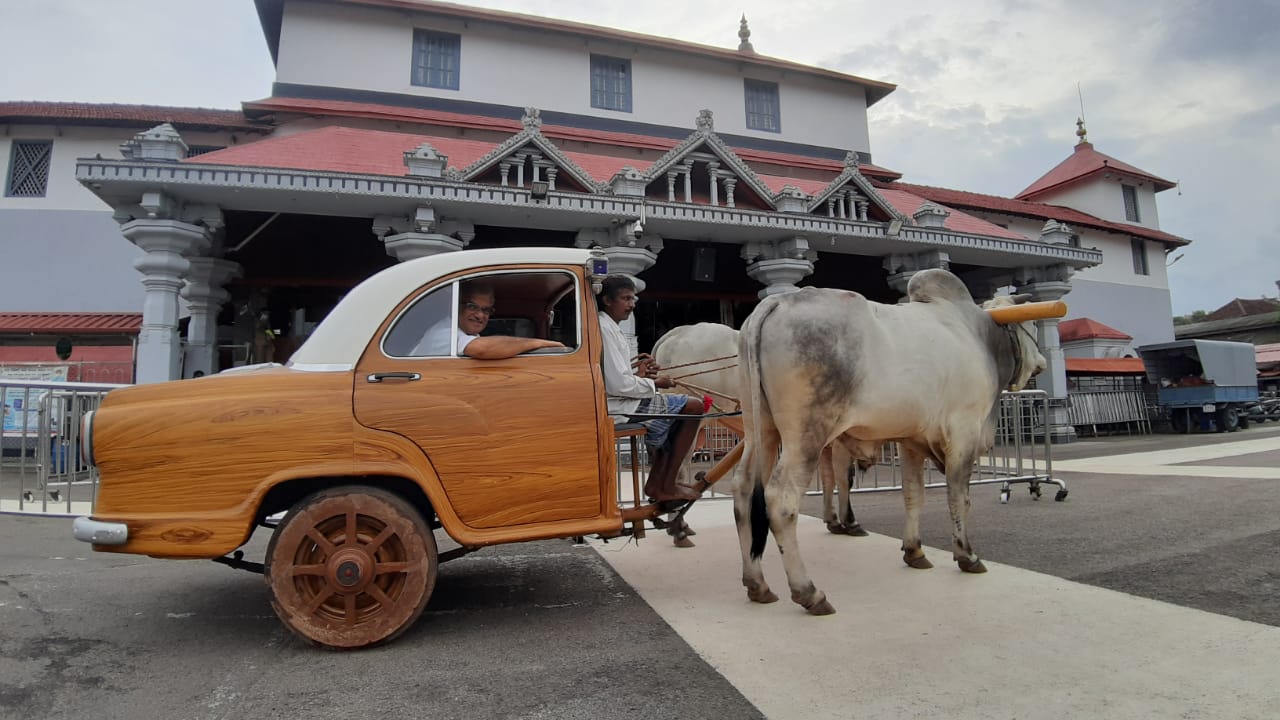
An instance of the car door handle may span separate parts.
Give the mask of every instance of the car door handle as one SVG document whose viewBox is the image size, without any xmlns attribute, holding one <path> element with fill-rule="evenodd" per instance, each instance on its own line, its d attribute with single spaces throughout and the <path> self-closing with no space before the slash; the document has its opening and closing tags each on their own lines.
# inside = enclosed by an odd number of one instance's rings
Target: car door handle
<svg viewBox="0 0 1280 720">
<path fill-rule="evenodd" d="M 373 373 L 367 376 L 367 382 L 372 383 L 380 383 L 384 380 L 393 379 L 411 381 L 417 381 L 421 379 L 420 373 L 412 372 L 385 372 L 383 373 Z"/>
</svg>

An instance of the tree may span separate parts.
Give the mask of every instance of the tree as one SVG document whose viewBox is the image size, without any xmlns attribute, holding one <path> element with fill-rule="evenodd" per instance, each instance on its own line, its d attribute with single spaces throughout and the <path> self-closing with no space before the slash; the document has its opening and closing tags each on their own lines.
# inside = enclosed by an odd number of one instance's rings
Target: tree
<svg viewBox="0 0 1280 720">
<path fill-rule="evenodd" d="M 1180 316 L 1174 316 L 1173 321 L 1175 326 L 1185 325 L 1204 321 L 1208 317 L 1208 312 L 1203 310 L 1197 310 L 1188 315 Z"/>
</svg>

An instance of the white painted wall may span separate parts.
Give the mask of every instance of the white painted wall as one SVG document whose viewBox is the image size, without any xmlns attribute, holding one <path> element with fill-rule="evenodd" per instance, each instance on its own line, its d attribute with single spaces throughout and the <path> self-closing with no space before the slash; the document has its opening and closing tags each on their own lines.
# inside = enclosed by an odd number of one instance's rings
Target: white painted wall
<svg viewBox="0 0 1280 720">
<path fill-rule="evenodd" d="M 870 152 L 865 93 L 859 86 L 822 78 L 729 62 L 626 43 L 542 32 L 491 24 L 437 18 L 399 10 L 292 2 L 286 5 L 281 31 L 276 82 L 495 103 L 692 129 L 699 109 L 712 109 L 718 132 Z M 412 40 L 415 27 L 462 35 L 459 91 L 428 88 L 411 85 Z M 633 113 L 590 108 L 589 56 L 594 53 L 632 60 Z M 743 77 L 780 83 L 781 134 L 746 129 Z"/>
<path fill-rule="evenodd" d="M 1151 183 L 1105 176 L 1086 182 L 1072 185 L 1062 190 L 1036 197 L 1037 201 L 1070 207 L 1111 222 L 1126 223 L 1122 184 L 1133 185 L 1137 190 L 1138 207 L 1140 222 L 1134 224 L 1159 230 L 1159 223 L 1155 192 Z"/>
<path fill-rule="evenodd" d="M 83 312 L 91 311 L 140 312 L 143 300 L 142 276 L 133 266 L 133 261 L 144 253 L 123 237 L 109 207 L 75 180 L 75 163 L 85 157 L 121 158 L 119 146 L 140 131 L 136 128 L 104 127 L 56 127 L 52 125 L 13 125 L 0 141 L 0 158 L 4 174 L 0 183 L 7 183 L 11 160 L 11 143 L 16 140 L 53 140 L 50 170 L 45 197 L 0 198 L 0 267 L 5 269 L 0 281 L 0 309 L 7 311 Z M 231 133 L 183 132 L 183 139 L 190 145 L 225 146 L 231 144 Z"/>
<path fill-rule="evenodd" d="M 135 128 L 103 127 L 59 127 L 52 125 L 10 125 L 6 136 L 0 138 L 0 161 L 3 165 L 4 177 L 0 178 L 1 192 L 6 191 L 12 160 L 11 146 L 14 141 L 49 140 L 53 141 L 51 163 L 46 193 L 43 197 L 0 197 L 0 209 L 101 211 L 109 212 L 110 208 L 74 179 L 77 159 L 99 156 L 108 159 L 122 158 L 119 147 L 141 130 Z M 230 144 L 231 133 L 183 132 L 181 137 L 190 145 L 225 146 Z"/>
</svg>

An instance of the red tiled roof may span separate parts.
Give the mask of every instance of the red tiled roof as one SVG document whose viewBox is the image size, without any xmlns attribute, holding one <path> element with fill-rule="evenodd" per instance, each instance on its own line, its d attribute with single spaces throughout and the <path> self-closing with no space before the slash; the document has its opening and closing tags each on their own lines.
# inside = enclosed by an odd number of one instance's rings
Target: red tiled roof
<svg viewBox="0 0 1280 720">
<path fill-rule="evenodd" d="M 762 182 L 774 193 L 779 193 L 786 185 L 791 185 L 809 195 L 816 196 L 828 187 L 835 178 L 835 174 L 830 178 L 824 181 L 772 175 L 757 173 Z"/>
<path fill-rule="evenodd" d="M 1254 299 L 1248 299 L 1236 298 L 1206 316 L 1203 321 L 1210 321 L 1244 317 L 1280 311 L 1280 300 L 1268 298 Z"/>
<path fill-rule="evenodd" d="M 1089 318 L 1078 318 L 1059 322 L 1059 342 L 1070 342 L 1079 340 L 1099 338 L 1106 339 L 1132 340 L 1132 336 L 1121 331 Z"/>
<path fill-rule="evenodd" d="M 1143 361 L 1138 358 L 1077 358 L 1067 357 L 1065 361 L 1065 368 L 1068 373 L 1097 374 L 1145 374 L 1145 367 Z"/>
<path fill-rule="evenodd" d="M 354 173 L 393 176 L 405 176 L 408 170 L 404 163 L 403 154 L 426 142 L 448 158 L 450 167 L 466 167 L 496 147 L 496 143 L 456 138 L 329 126 L 299 133 L 226 148 L 183 160 L 192 163 Z"/>
<path fill-rule="evenodd" d="M 418 108 L 358 102 L 280 97 L 271 97 L 243 103 L 246 112 L 255 116 L 273 112 L 325 115 L 339 117 L 353 117 L 502 132 L 514 134 L 522 129 L 522 124 L 517 120 Z M 667 152 L 683 140 L 632 133 L 625 133 L 548 124 L 541 128 L 542 134 L 554 140 L 571 140 Z M 769 163 L 808 169 L 828 170 L 836 174 L 844 170 L 843 162 L 824 158 L 732 146 L 733 152 L 746 161 Z M 859 163 L 859 169 L 865 176 L 885 180 L 893 180 L 901 177 L 900 173 L 869 163 Z"/>
<path fill-rule="evenodd" d="M 950 214 L 944 222 L 943 228 L 959 232 L 1021 240 L 1027 240 L 1022 235 L 984 220 L 949 207 Z M 897 187 L 896 183 L 891 187 L 881 187 L 878 192 L 896 210 L 909 217 L 925 203 L 925 198 Z"/>
<path fill-rule="evenodd" d="M 398 10 L 439 15 L 467 20 L 475 20 L 530 29 L 543 33 L 560 33 L 669 50 L 725 60 L 741 64 L 762 66 L 832 79 L 862 86 L 869 106 L 896 89 L 896 85 L 750 52 L 745 52 L 604 27 L 528 14 L 488 9 L 431 0 L 340 0 L 349 4 L 394 8 Z M 273 60 L 277 60 L 284 2 L 277 0 L 257 0 L 259 16 Z"/>
<path fill-rule="evenodd" d="M 1174 245 L 1186 245 L 1191 242 L 1184 238 L 1142 226 L 1110 222 L 1070 208 L 1032 201 L 1013 199 L 977 193 L 898 182 L 888 183 L 873 181 L 880 188 L 901 188 L 946 206 L 981 210 L 1042 220 L 1052 219 L 1074 225 L 1134 236 Z"/>
<path fill-rule="evenodd" d="M 227 130 L 267 132 L 270 128 L 250 122 L 241 110 L 228 110 L 144 105 L 100 104 L 69 102 L 17 102 L 0 102 L 0 122 L 60 123 L 73 124 L 118 125 L 148 127 L 167 122 L 179 129 Z"/>
<path fill-rule="evenodd" d="M 1255 346 L 1256 360 L 1257 365 L 1261 366 L 1280 365 L 1280 343 L 1266 344 Z"/>
<path fill-rule="evenodd" d="M 0 312 L 0 333 L 11 334 L 135 334 L 139 332 L 142 324 L 142 315 L 138 313 L 81 313 L 59 312 Z"/>
<path fill-rule="evenodd" d="M 1014 198 L 1029 200 L 1050 190 L 1105 171 L 1115 171 L 1152 182 L 1157 191 L 1172 188 L 1175 184 L 1096 151 L 1091 143 L 1079 142 L 1069 157 L 1021 192 Z"/>
<path fill-rule="evenodd" d="M 597 181 L 606 183 L 626 166 L 642 172 L 652 165 L 652 161 L 635 158 L 623 158 L 609 155 L 593 154 L 574 151 L 561 151 L 565 155 Z"/>
</svg>

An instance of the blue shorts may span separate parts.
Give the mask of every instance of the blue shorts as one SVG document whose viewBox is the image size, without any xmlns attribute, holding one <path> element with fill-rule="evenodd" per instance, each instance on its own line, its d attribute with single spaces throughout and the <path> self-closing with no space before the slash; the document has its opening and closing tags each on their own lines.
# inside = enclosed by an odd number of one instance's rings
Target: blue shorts
<svg viewBox="0 0 1280 720">
<path fill-rule="evenodd" d="M 662 414 L 680 414 L 688 402 L 688 395 L 678 395 L 658 394 L 652 398 L 643 400 L 635 412 L 639 413 Z M 666 445 L 672 427 L 677 421 L 673 419 L 651 419 L 640 421 L 646 428 L 645 444 L 657 448 Z"/>
</svg>

